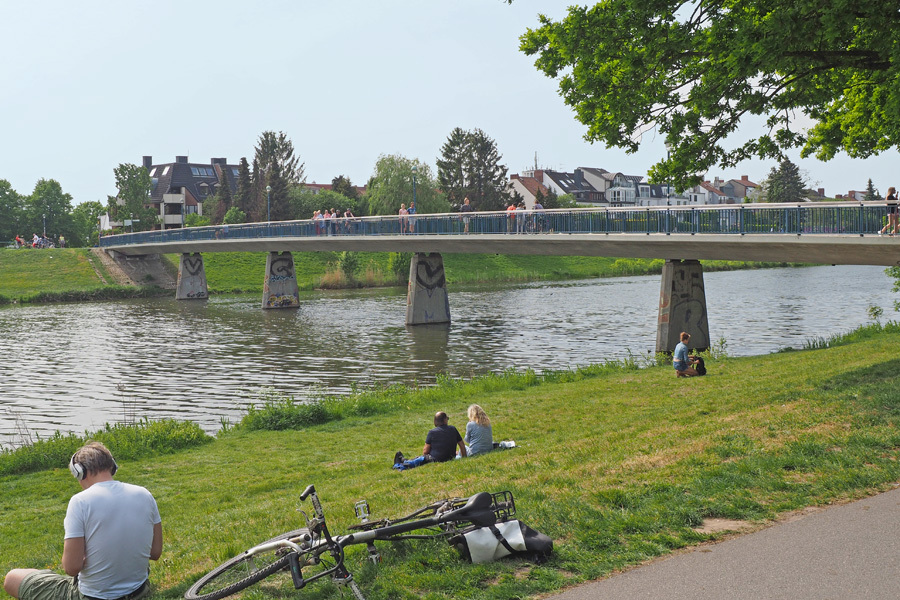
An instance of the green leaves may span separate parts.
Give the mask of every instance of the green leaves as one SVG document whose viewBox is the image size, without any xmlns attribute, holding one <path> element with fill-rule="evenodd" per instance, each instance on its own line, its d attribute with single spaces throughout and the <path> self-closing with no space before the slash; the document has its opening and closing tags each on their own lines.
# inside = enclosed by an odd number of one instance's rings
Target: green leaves
<svg viewBox="0 0 900 600">
<path fill-rule="evenodd" d="M 673 181 L 678 188 L 695 183 L 713 165 L 731 166 L 749 157 L 782 159 L 784 150 L 802 146 L 804 156 L 814 154 L 825 161 L 842 149 L 852 156 L 865 157 L 900 145 L 900 74 L 895 63 L 900 47 L 890 25 L 898 22 L 896 3 L 880 0 L 863 4 L 842 0 L 825 4 L 811 0 L 791 0 L 777 3 L 763 0 L 685 3 L 672 0 L 605 0 L 591 7 L 572 7 L 560 23 L 541 16 L 541 26 L 522 35 L 520 49 L 534 58 L 537 69 L 558 80 L 560 93 L 587 129 L 586 138 L 634 152 L 645 133 L 656 130 L 672 145 L 671 157 L 651 169 L 656 179 Z M 742 133 L 741 124 L 748 115 L 766 116 L 770 130 L 755 137 Z M 807 132 L 799 123 L 804 115 L 815 122 Z"/>
</svg>

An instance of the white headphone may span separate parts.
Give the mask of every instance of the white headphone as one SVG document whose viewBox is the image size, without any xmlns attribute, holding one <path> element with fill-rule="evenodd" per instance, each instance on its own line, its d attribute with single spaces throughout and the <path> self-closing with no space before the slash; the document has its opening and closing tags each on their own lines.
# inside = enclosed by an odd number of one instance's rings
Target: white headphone
<svg viewBox="0 0 900 600">
<path fill-rule="evenodd" d="M 71 458 L 68 466 L 71 473 L 76 480 L 81 481 L 87 476 L 87 470 L 82 463 L 78 463 L 74 461 L 77 451 Z M 111 475 L 115 475 L 118 467 L 114 459 L 111 457 L 113 464 L 112 468 L 110 471 Z"/>
</svg>

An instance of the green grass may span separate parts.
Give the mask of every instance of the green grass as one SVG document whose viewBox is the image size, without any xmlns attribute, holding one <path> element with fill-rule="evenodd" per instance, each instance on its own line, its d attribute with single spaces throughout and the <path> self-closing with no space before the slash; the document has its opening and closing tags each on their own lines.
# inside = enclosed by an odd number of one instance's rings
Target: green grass
<svg viewBox="0 0 900 600">
<path fill-rule="evenodd" d="M 662 273 L 663 260 L 580 257 L 474 254 L 445 254 L 443 258 L 448 284 L 579 279 L 583 278 L 654 274 Z M 302 290 L 310 290 L 326 285 L 330 287 L 362 285 L 407 285 L 405 274 L 402 281 L 396 280 L 391 270 L 388 253 L 360 253 L 353 285 L 339 277 L 339 253 L 335 252 L 293 253 L 298 286 Z M 206 253 L 203 257 L 210 293 L 259 292 L 263 290 L 266 253 Z M 786 263 L 748 263 L 728 261 L 704 261 L 704 270 L 711 271 L 786 266 Z M 177 268 L 178 255 L 167 255 L 167 259 Z"/>
<path fill-rule="evenodd" d="M 74 291 L 92 290 L 101 286 L 102 282 L 91 266 L 89 249 L 20 250 L 0 249 L 0 296 L 18 297 L 41 292 Z"/>
<path fill-rule="evenodd" d="M 828 347 L 748 358 L 717 357 L 708 361 L 708 377 L 676 380 L 670 367 L 609 366 L 547 376 L 512 372 L 468 382 L 444 380 L 438 390 L 390 388 L 350 399 L 325 422 L 278 431 L 230 430 L 211 443 L 172 454 L 121 461 L 119 478 L 148 487 L 159 501 L 166 538 L 163 560 L 151 566 L 158 598 L 178 599 L 199 575 L 248 546 L 301 524 L 298 495 L 307 484 L 316 483 L 333 533 L 353 524 L 353 502 L 367 497 L 375 518 L 400 514 L 436 498 L 507 489 L 515 493 L 520 519 L 555 539 L 555 556 L 541 567 L 513 559 L 487 565 L 466 565 L 444 544 L 412 541 L 382 548 L 383 563 L 371 566 L 358 546 L 347 551 L 349 567 L 369 599 L 502 599 L 531 597 L 596 577 L 710 538 L 693 530 L 704 518 L 721 517 L 763 523 L 787 511 L 860 497 L 889 487 L 900 478 L 900 365 L 896 352 L 900 332 L 894 323 L 829 340 Z M 62 462 L 52 471 L 0 477 L 0 573 L 13 566 L 59 568 L 66 500 L 78 489 Z M 463 426 L 466 406 L 474 401 L 484 406 L 493 420 L 496 439 L 516 439 L 519 448 L 399 473 L 390 468 L 394 452 L 419 453 L 434 410 L 447 410 L 454 425 Z M 244 598 L 340 598 L 340 591 L 330 583 L 314 584 L 298 593 L 282 578 L 275 587 L 253 587 Z"/>
</svg>

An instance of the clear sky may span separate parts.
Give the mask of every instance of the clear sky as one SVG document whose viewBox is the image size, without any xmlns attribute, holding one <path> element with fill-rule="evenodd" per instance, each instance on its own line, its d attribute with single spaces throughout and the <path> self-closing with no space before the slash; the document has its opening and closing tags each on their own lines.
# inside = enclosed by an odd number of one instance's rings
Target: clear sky
<svg viewBox="0 0 900 600">
<path fill-rule="evenodd" d="M 0 11 L 0 175 L 22 194 L 30 193 L 40 178 L 55 179 L 79 202 L 104 199 L 115 192 L 113 169 L 120 163 L 140 164 L 142 155 L 152 155 L 155 163 L 172 162 L 176 155 L 189 155 L 191 162 L 208 162 L 211 157 L 225 157 L 235 165 L 242 155 L 252 159 L 255 142 L 263 130 L 285 131 L 305 165 L 308 182 L 329 183 L 335 175 L 346 175 L 358 186 L 366 183 L 380 154 L 400 154 L 434 164 L 452 128 L 481 129 L 494 139 L 511 174 L 537 165 L 569 172 L 582 165 L 642 176 L 666 152 L 661 138 L 649 133 L 636 155 L 583 141 L 584 130 L 558 95 L 556 83 L 540 74 L 518 47 L 520 35 L 538 24 L 537 13 L 562 18 L 569 0 L 516 0 L 511 6 L 500 0 L 271 0 L 252 2 L 227 0 L 87 1 L 36 0 L 4 3 Z M 791 156 L 815 187 L 824 187 L 828 195 L 863 188 L 869 176 L 881 191 L 900 182 L 896 175 L 896 152 L 856 161 L 841 156 L 828 163 Z M 710 171 L 708 177 L 765 179 L 773 163 L 749 162 L 734 169 Z"/>
</svg>

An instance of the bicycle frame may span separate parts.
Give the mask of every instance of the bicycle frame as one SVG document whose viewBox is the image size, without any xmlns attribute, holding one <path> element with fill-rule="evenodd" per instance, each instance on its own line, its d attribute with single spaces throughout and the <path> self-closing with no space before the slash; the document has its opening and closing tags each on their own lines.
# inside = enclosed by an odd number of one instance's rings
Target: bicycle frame
<svg viewBox="0 0 900 600">
<path fill-rule="evenodd" d="M 366 521 L 368 514 L 367 507 L 362 517 L 363 523 L 355 527 L 371 527 L 366 530 L 339 536 L 333 538 L 327 528 L 324 512 L 314 486 L 310 484 L 301 495 L 301 501 L 311 498 L 315 516 L 307 522 L 309 532 L 293 538 L 274 541 L 258 545 L 246 551 L 245 556 L 251 556 L 281 548 L 290 549 L 289 565 L 294 586 L 297 590 L 320 578 L 331 575 L 335 583 L 349 586 L 358 600 L 366 600 L 344 565 L 344 548 L 351 545 L 367 544 L 371 559 L 375 561 L 381 560 L 374 547 L 374 541 L 397 541 L 405 539 L 423 539 L 446 536 L 455 533 L 459 528 L 470 524 L 483 526 L 506 520 L 515 515 L 515 504 L 511 493 L 507 491 L 490 494 L 485 492 L 466 498 L 456 498 L 434 503 L 395 521 L 384 520 L 371 523 Z M 305 578 L 302 573 L 302 567 L 321 563 L 319 556 L 329 553 L 335 564 Z M 416 530 L 441 526 L 443 531 L 433 534 L 404 535 Z M 433 512 L 431 516 L 417 519 L 422 513 Z"/>
</svg>

